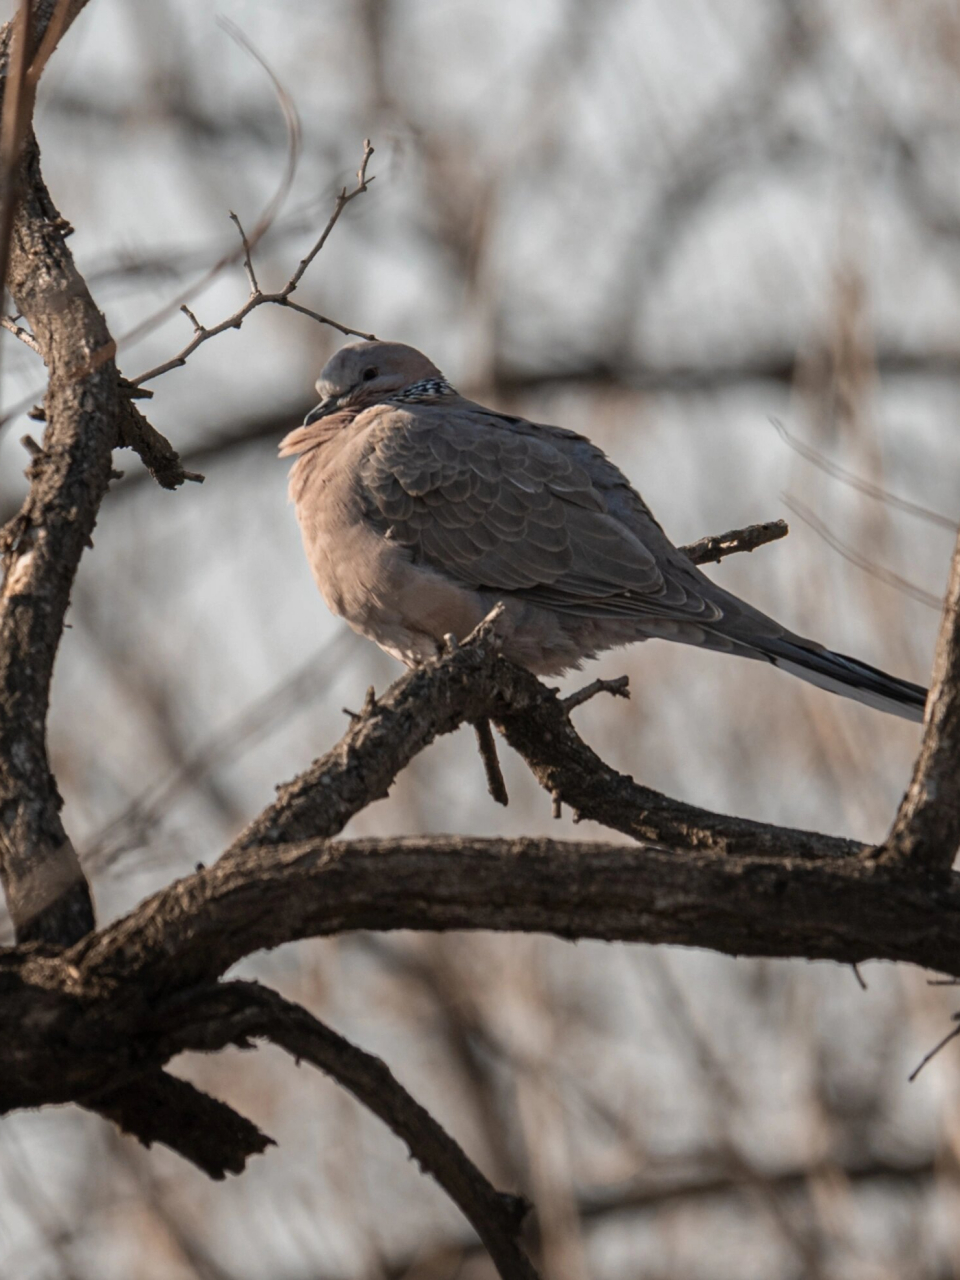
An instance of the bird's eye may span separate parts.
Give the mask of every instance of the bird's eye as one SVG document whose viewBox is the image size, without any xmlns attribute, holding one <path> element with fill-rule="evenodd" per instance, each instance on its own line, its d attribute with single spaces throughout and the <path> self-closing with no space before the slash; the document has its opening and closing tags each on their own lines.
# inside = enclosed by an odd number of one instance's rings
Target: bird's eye
<svg viewBox="0 0 960 1280">
<path fill-rule="evenodd" d="M 363 371 L 362 378 L 363 381 L 370 381 L 378 376 L 378 372 L 376 368 L 372 367 L 368 367 Z"/>
</svg>

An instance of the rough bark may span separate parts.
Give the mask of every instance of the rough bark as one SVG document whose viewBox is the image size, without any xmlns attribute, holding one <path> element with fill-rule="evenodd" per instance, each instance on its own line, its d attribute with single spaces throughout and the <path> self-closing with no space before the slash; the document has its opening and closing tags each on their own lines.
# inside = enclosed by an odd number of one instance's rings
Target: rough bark
<svg viewBox="0 0 960 1280">
<path fill-rule="evenodd" d="M 18 938 L 71 942 L 93 928 L 94 918 L 89 888 L 59 814 L 61 802 L 47 758 L 46 723 L 53 666 L 63 628 L 71 588 L 83 551 L 90 544 L 99 506 L 111 479 L 113 447 L 132 442 L 148 455 L 164 483 L 179 483 L 185 477 L 170 446 L 135 413 L 115 366 L 113 341 L 64 240 L 66 227 L 43 182 L 36 138 L 28 135 L 19 164 L 17 207 L 11 235 L 7 286 L 30 328 L 48 371 L 43 448 L 30 465 L 30 491 L 20 512 L 0 533 L 3 579 L 0 589 L 0 877 Z M 34 9 L 33 46 L 40 49 L 48 28 L 61 35 L 84 6 L 80 0 L 57 4 L 43 0 Z M 0 34 L 0 61 L 5 66 L 9 56 L 10 24 Z"/>
<path fill-rule="evenodd" d="M 231 1044 L 246 1046 L 252 1037 L 276 1044 L 300 1062 L 305 1061 L 332 1076 L 404 1141 L 424 1172 L 434 1177 L 472 1224 L 502 1276 L 517 1280 L 535 1280 L 536 1274 L 516 1241 L 530 1205 L 520 1196 L 498 1192 L 452 1138 L 402 1086 L 380 1059 L 362 1050 L 328 1028 L 305 1010 L 256 983 L 233 982 L 193 992 L 186 1001 L 177 1001 L 171 1020 L 171 1051 L 186 1048 L 214 1051 Z"/>
<path fill-rule="evenodd" d="M 43 452 L 31 462 L 31 490 L 5 541 L 5 577 L 0 598 L 0 870 L 9 909 L 20 939 L 74 940 L 93 927 L 92 906 L 86 881 L 59 817 L 60 799 L 46 756 L 46 724 L 51 676 L 76 568 L 93 531 L 99 504 L 108 487 L 120 400 L 109 332 L 74 266 L 62 236 L 59 216 L 44 187 L 35 140 L 30 138 L 23 161 L 22 197 L 14 224 L 8 284 L 19 309 L 29 323 L 42 350 L 49 374 Z"/>
<path fill-rule="evenodd" d="M 950 871 L 960 843 L 960 540 L 959 536 L 945 599 L 936 649 L 930 695 L 926 710 L 924 735 L 912 778 L 880 856 L 887 863 L 909 863 L 932 874 L 946 875 Z"/>
<path fill-rule="evenodd" d="M 960 880 L 939 881 L 911 865 L 889 865 L 855 842 L 715 815 L 671 800 L 603 766 L 578 736 L 559 697 L 499 657 L 488 634 L 483 633 L 451 655 L 403 677 L 351 725 L 338 745 L 286 788 L 216 864 L 161 890 L 122 920 L 68 949 L 19 947 L 0 956 L 0 1012 L 21 1033 L 0 1043 L 0 1099 L 5 1108 L 88 1096 L 129 1073 L 159 1065 L 142 1048 L 157 1003 L 216 980 L 243 955 L 299 938 L 359 929 L 501 929 L 546 931 L 562 936 L 706 946 L 731 954 L 798 956 L 853 962 L 876 958 L 913 962 L 960 977 Z M 497 841 L 463 838 L 330 842 L 354 813 L 385 792 L 403 764 L 437 736 L 486 712 L 498 719 L 546 786 L 567 805 L 638 838 L 640 844 L 610 845 L 537 840 Z M 50 1044 L 72 1045 L 68 1064 L 50 1068 Z"/>
<path fill-rule="evenodd" d="M 378 1062 L 272 992 L 220 980 L 232 964 L 255 951 L 297 939 L 359 929 L 477 929 L 542 931 L 564 937 L 703 946 L 730 954 L 797 956 L 855 962 L 876 958 L 920 964 L 960 978 L 960 879 L 949 871 L 960 836 L 960 543 L 945 607 L 922 750 L 891 835 L 882 848 L 710 812 L 669 798 L 609 768 L 580 738 L 569 719 L 574 706 L 498 655 L 492 623 L 450 655 L 405 675 L 361 713 L 335 747 L 287 785 L 214 865 L 172 885 L 96 934 L 88 886 L 59 816 L 60 800 L 48 765 L 45 734 L 51 676 L 74 578 L 111 477 L 114 448 L 134 447 L 158 481 L 171 488 L 188 478 L 175 452 L 131 404 L 131 387 L 117 372 L 112 338 L 64 242 L 65 225 L 43 184 L 36 141 L 28 135 L 21 157 L 7 283 L 47 365 L 46 432 L 30 468 L 30 492 L 19 514 L 0 533 L 5 575 L 0 590 L 0 873 L 19 943 L 0 955 L 0 1111 L 74 1101 L 118 1123 L 146 1144 L 162 1140 L 216 1178 L 239 1170 L 271 1140 L 230 1108 L 164 1072 L 173 1054 L 266 1038 L 325 1070 L 394 1128 L 470 1219 L 504 1277 L 534 1275 L 517 1242 L 523 1205 L 493 1188 L 447 1135 Z M 405 764 L 443 733 L 494 722 L 557 803 L 632 839 L 626 844 L 451 837 L 335 842 L 350 817 L 385 794 Z M 784 532 L 776 522 L 697 543 L 687 551 L 698 563 L 757 546 Z M 85 0 L 39 0 L 34 9 L 34 40 L 67 29 Z M 9 60 L 9 27 L 0 32 L 0 68 Z M 621 691 L 615 681 L 589 691 Z"/>
</svg>

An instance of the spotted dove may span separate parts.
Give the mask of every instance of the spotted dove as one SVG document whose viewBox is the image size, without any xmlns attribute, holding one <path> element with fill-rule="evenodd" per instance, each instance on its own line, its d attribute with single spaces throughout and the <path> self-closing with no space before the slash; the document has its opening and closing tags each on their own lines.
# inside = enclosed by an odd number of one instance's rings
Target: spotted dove
<svg viewBox="0 0 960 1280">
<path fill-rule="evenodd" d="M 289 484 L 311 569 L 329 608 L 408 666 L 435 657 L 448 634 L 462 639 L 500 601 L 505 609 L 497 625 L 504 656 L 540 675 L 557 675 L 612 647 L 657 637 L 765 661 L 826 689 L 911 720 L 922 720 L 926 690 L 797 635 L 711 581 L 674 547 L 628 479 L 590 440 L 572 431 L 496 412 L 462 397 L 424 354 L 400 343 L 364 342 L 343 347 L 329 360 L 316 385 L 322 400 L 281 443 L 281 457 L 296 456 Z"/>
</svg>

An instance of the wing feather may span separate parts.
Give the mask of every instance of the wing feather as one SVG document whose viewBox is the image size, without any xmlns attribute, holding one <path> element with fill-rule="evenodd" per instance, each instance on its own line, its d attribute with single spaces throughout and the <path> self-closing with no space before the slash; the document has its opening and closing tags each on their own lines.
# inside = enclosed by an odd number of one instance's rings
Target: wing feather
<svg viewBox="0 0 960 1280">
<path fill-rule="evenodd" d="M 460 406 L 416 406 L 379 413 L 359 473 L 366 515 L 385 536 L 408 547 L 413 557 L 469 587 L 514 594 L 559 611 L 586 616 L 669 618 L 711 624 L 723 613 L 702 589 L 710 585 L 676 553 L 625 478 L 596 447 L 573 433 L 498 416 L 461 401 Z"/>
</svg>

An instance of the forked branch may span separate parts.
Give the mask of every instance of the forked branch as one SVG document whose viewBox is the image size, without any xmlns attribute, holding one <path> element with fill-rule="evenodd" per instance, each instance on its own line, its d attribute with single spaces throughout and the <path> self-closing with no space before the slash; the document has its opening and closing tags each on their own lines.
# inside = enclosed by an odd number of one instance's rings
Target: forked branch
<svg viewBox="0 0 960 1280">
<path fill-rule="evenodd" d="M 343 1086 L 405 1142 L 423 1171 L 433 1177 L 459 1208 L 477 1232 L 504 1280 L 535 1280 L 536 1273 L 516 1240 L 529 1206 L 521 1197 L 498 1192 L 439 1123 L 411 1096 L 382 1061 L 346 1040 L 302 1008 L 262 985 L 245 982 L 232 982 L 201 990 L 171 1003 L 164 1055 L 185 1049 L 215 1051 L 231 1044 L 245 1046 L 254 1038 L 278 1045 L 298 1061 L 309 1062 Z"/>
<path fill-rule="evenodd" d="M 375 150 L 369 140 L 365 140 L 363 155 L 353 190 L 341 189 L 331 214 L 322 231 L 282 288 L 274 292 L 265 292 L 260 288 L 253 265 L 251 247 L 239 219 L 235 213 L 229 214 L 241 238 L 244 268 L 250 285 L 250 294 L 242 306 L 225 319 L 208 328 L 201 324 L 185 306 L 181 308 L 193 323 L 194 337 L 173 357 L 134 378 L 131 384 L 137 388 L 175 368 L 182 367 L 197 349 L 211 339 L 231 329 L 239 329 L 248 315 L 262 305 L 271 304 L 288 307 L 344 334 L 372 340 L 374 335 L 351 328 L 293 301 L 292 297 L 309 266 L 323 248 L 346 207 L 356 198 L 367 191 L 374 178 L 366 173 Z"/>
</svg>

